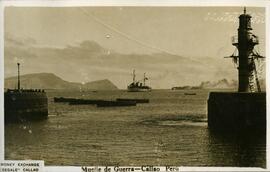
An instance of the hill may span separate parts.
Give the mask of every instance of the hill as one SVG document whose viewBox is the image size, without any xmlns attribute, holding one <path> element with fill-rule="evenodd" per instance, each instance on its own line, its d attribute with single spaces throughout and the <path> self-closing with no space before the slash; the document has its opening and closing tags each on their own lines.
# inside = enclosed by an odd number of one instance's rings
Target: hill
<svg viewBox="0 0 270 172">
<path fill-rule="evenodd" d="M 62 79 L 54 74 L 50 73 L 36 73 L 34 74 L 30 74 L 22 75 L 20 79 L 21 83 L 21 88 L 25 88 L 26 89 L 30 88 L 35 89 L 78 89 L 82 88 L 84 89 L 105 90 L 113 90 L 118 89 L 112 82 L 107 79 L 90 82 L 84 84 L 73 82 L 69 82 Z M 17 86 L 17 77 L 11 77 L 5 79 L 5 88 L 16 88 Z"/>
<path fill-rule="evenodd" d="M 90 82 L 87 83 L 82 86 L 83 89 L 92 89 L 107 90 L 114 90 L 118 89 L 110 80 L 106 79 L 102 80 L 101 80 Z"/>
</svg>

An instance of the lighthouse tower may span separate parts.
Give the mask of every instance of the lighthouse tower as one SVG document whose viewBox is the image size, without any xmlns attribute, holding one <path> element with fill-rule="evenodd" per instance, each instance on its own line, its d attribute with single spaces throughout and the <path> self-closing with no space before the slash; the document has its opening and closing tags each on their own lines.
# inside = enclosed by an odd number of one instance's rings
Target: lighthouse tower
<svg viewBox="0 0 270 172">
<path fill-rule="evenodd" d="M 251 15 L 246 13 L 246 8 L 244 8 L 244 13 L 239 16 L 239 22 L 238 35 L 233 37 L 232 44 L 236 47 L 238 51 L 238 55 L 232 54 L 234 55 L 229 56 L 238 66 L 238 92 L 210 92 L 208 100 L 208 125 L 210 129 L 235 130 L 262 128 L 265 130 L 266 126 L 266 93 L 261 91 L 259 80 L 257 75 L 257 71 L 255 61 L 260 58 L 264 58 L 255 51 L 254 47 L 259 44 L 258 37 L 252 33 L 251 20 Z"/>
<path fill-rule="evenodd" d="M 251 20 L 251 16 L 248 14 L 246 14 L 246 8 L 244 8 L 244 13 L 239 16 L 239 22 L 238 35 L 237 37 L 233 37 L 232 42 L 233 45 L 238 49 L 239 55 L 237 56 L 230 56 L 234 58 L 235 58 L 234 62 L 238 63 L 238 92 L 255 92 L 257 87 L 257 92 L 261 92 L 261 91 L 256 69 L 255 60 L 259 58 L 264 58 L 258 54 L 258 53 L 254 51 L 254 47 L 258 44 L 259 44 L 259 40 L 257 36 L 252 33 Z"/>
</svg>

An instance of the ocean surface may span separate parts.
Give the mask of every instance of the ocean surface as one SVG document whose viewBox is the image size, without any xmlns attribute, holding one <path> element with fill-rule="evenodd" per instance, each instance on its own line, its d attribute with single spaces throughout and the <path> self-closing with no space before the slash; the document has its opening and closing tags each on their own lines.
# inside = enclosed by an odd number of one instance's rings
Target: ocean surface
<svg viewBox="0 0 270 172">
<path fill-rule="evenodd" d="M 44 160 L 46 165 L 103 165 L 137 166 L 146 165 L 154 165 L 201 166 L 226 166 L 249 167 L 266 167 L 266 141 L 265 134 L 253 132 L 242 134 L 229 133 L 223 134 L 210 132 L 207 126 L 207 105 L 208 91 L 204 90 L 181 91 L 163 90 L 153 90 L 152 92 L 136 93 L 127 92 L 123 90 L 115 91 L 89 91 L 79 92 L 81 91 L 48 90 L 47 92 L 49 99 L 49 117 L 46 121 L 15 124 L 7 124 L 5 127 L 5 158 L 16 160 L 29 159 Z M 150 103 L 129 107 L 97 107 L 93 105 L 69 105 L 65 103 L 53 103 L 53 97 L 61 97 L 70 97 L 112 100 L 118 98 L 146 98 L 150 99 Z M 196 92 L 196 95 L 184 95 L 185 92 Z"/>
</svg>

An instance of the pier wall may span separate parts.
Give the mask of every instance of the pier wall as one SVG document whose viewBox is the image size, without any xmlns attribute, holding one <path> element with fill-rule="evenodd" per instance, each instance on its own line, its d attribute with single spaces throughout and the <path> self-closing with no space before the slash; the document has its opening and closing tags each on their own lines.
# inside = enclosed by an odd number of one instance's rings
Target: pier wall
<svg viewBox="0 0 270 172">
<path fill-rule="evenodd" d="M 257 93 L 225 92 L 210 92 L 208 102 L 208 128 L 215 130 L 231 130 L 254 129 L 261 129 L 266 130 L 266 93 L 264 92 Z"/>
<path fill-rule="evenodd" d="M 39 120 L 46 119 L 48 116 L 48 100 L 47 96 L 45 92 L 29 91 L 25 90 L 27 91 L 17 91 L 5 92 L 4 97 L 4 109 L 5 113 L 4 117 L 5 119 L 5 123 L 16 122 L 30 121 L 35 120 Z"/>
</svg>

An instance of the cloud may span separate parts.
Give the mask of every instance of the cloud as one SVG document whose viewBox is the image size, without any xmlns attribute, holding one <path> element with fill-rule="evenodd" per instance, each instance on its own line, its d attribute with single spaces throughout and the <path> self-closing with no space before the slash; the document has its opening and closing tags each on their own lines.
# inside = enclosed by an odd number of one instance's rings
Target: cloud
<svg viewBox="0 0 270 172">
<path fill-rule="evenodd" d="M 239 19 L 238 20 L 238 16 L 242 14 L 241 12 L 208 12 L 204 18 L 205 21 L 223 22 L 230 22 L 237 23 Z M 265 18 L 263 13 L 259 12 L 253 12 L 249 14 L 252 16 L 251 23 L 261 24 L 265 23 Z"/>
<path fill-rule="evenodd" d="M 37 43 L 33 38 L 27 37 L 15 37 L 10 35 L 12 34 L 8 33 L 5 33 L 4 39 L 5 43 L 4 41 L 6 47 L 17 47 L 28 46 L 32 46 L 36 44 Z"/>
<path fill-rule="evenodd" d="M 132 70 L 136 68 L 137 79 L 142 79 L 144 72 L 150 78 L 149 82 L 153 88 L 170 88 L 174 86 L 188 85 L 194 85 L 198 84 L 202 81 L 209 80 L 214 80 L 228 77 L 237 77 L 236 71 L 230 61 L 222 58 L 200 57 L 201 58 L 189 57 L 184 57 L 177 55 L 173 55 L 165 53 L 145 54 L 121 54 L 105 48 L 93 41 L 84 41 L 75 45 L 69 45 L 63 48 L 32 46 L 29 44 L 5 44 L 5 76 L 16 75 L 16 64 L 14 61 L 14 57 L 19 57 L 25 62 L 22 66 L 22 73 L 27 73 L 46 72 L 53 73 L 68 81 L 74 81 L 84 83 L 91 81 L 103 79 L 109 79 L 120 88 L 125 88 L 132 81 Z"/>
</svg>

